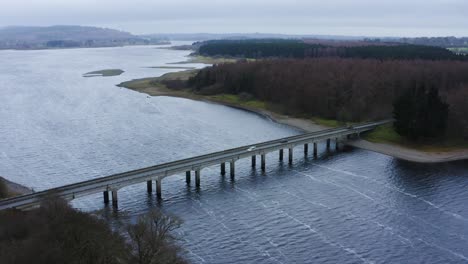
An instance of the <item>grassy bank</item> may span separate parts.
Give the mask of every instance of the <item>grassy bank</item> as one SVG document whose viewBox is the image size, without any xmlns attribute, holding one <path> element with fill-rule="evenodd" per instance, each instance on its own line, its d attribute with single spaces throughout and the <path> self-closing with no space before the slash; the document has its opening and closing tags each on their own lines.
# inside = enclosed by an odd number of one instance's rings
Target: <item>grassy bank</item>
<svg viewBox="0 0 468 264">
<path fill-rule="evenodd" d="M 175 81 L 179 81 L 183 82 L 188 80 L 192 76 L 194 76 L 197 72 L 197 70 L 191 70 L 187 70 L 178 72 L 173 72 L 165 74 L 159 77 L 147 78 L 137 79 L 121 83 L 117 86 L 139 91 L 143 89 L 154 88 L 167 88 L 166 82 Z M 153 95 L 158 95 L 157 93 Z M 152 95 L 154 94 L 149 94 Z"/>
<path fill-rule="evenodd" d="M 233 63 L 234 63 L 242 59 L 235 58 L 217 57 L 210 57 L 198 55 L 193 55 L 195 56 L 189 56 L 187 61 L 178 62 L 169 64 L 190 64 L 194 63 L 211 64 Z M 248 59 L 249 61 L 253 61 L 253 59 Z"/>
<path fill-rule="evenodd" d="M 194 67 L 190 67 L 178 66 L 150 66 L 152 67 L 147 67 L 145 68 L 161 69 L 175 69 L 190 70 L 195 69 Z"/>
<path fill-rule="evenodd" d="M 316 117 L 312 117 L 311 119 L 316 123 L 323 126 L 335 128 L 336 127 L 338 127 L 346 125 L 345 123 L 335 120 L 322 118 Z"/>
<path fill-rule="evenodd" d="M 238 95 L 228 94 L 206 95 L 197 94 L 192 92 L 191 89 L 185 88 L 176 89 L 167 87 L 174 81 L 185 81 L 196 73 L 196 71 L 190 70 L 173 73 L 169 73 L 161 76 L 161 77 L 138 79 L 119 84 L 118 86 L 130 89 L 136 91 L 146 93 L 153 96 L 172 96 L 181 97 L 199 100 L 206 100 L 238 107 L 263 110 L 267 110 L 270 109 L 269 105 L 265 102 L 253 99 L 245 99 Z"/>
<path fill-rule="evenodd" d="M 442 139 L 435 141 L 431 142 L 425 141 L 417 142 L 411 141 L 399 135 L 395 130 L 392 125 L 388 125 L 380 126 L 373 131 L 368 133 L 363 138 L 374 143 L 382 143 L 393 144 L 417 150 L 428 152 L 446 152 L 459 150 L 468 148 L 468 142 L 462 140 L 454 139 Z"/>
<path fill-rule="evenodd" d="M 265 102 L 253 99 L 244 99 L 239 96 L 240 95 L 228 94 L 218 94 L 220 95 L 204 96 L 202 97 L 218 102 L 226 103 L 226 104 L 250 108 L 261 110 L 269 110 L 268 104 Z"/>
<path fill-rule="evenodd" d="M 455 53 L 457 53 L 468 54 L 468 47 L 456 47 L 454 48 L 449 48 L 449 50 Z"/>
</svg>

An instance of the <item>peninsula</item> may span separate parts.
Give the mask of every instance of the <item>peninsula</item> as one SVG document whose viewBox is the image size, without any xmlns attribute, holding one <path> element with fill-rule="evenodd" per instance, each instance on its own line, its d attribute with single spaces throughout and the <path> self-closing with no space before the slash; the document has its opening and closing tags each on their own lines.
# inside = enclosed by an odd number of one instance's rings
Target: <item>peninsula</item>
<svg viewBox="0 0 468 264">
<path fill-rule="evenodd" d="M 338 116 L 332 117 L 328 114 L 311 114 L 309 110 L 297 108 L 301 105 L 293 95 L 285 96 L 296 101 L 289 106 L 279 99 L 268 99 L 267 93 L 259 97 L 260 89 L 265 89 L 256 84 L 262 77 L 255 75 L 251 68 L 264 68 L 263 75 L 269 71 L 277 77 L 283 69 L 297 67 L 292 63 L 297 63 L 301 69 L 306 69 L 311 64 L 333 65 L 330 59 L 317 59 L 313 62 L 276 59 L 263 60 L 259 58 L 255 60 L 236 59 L 236 56 L 224 57 L 220 54 L 212 58 L 219 61 L 214 66 L 199 70 L 190 70 L 166 74 L 160 77 L 135 80 L 118 84 L 127 88 L 154 96 L 174 96 L 218 103 L 255 112 L 267 116 L 275 121 L 296 127 L 309 132 L 361 121 L 372 117 L 361 116 L 358 121 L 353 115 L 354 110 L 350 109 Z M 429 163 L 468 159 L 468 145 L 463 139 L 445 139 L 435 143 L 419 142 L 404 139 L 395 133 L 390 125 L 374 132 L 359 140 L 353 141 L 349 145 L 385 154 L 408 161 Z M 456 57 L 448 51 L 439 48 L 399 45 L 387 45 L 377 49 L 371 45 L 369 49 L 379 57 L 386 56 L 393 57 L 392 53 L 402 57 L 399 61 L 391 64 L 400 63 L 403 68 L 413 64 L 413 68 L 417 69 L 422 62 L 415 63 L 405 59 L 406 49 L 414 50 L 420 48 L 419 58 L 426 58 L 424 62 L 429 67 L 438 67 L 445 63 L 460 67 L 466 67 L 467 63 L 458 62 Z M 237 46 L 237 52 L 243 47 L 253 54 L 261 54 L 251 49 L 267 49 L 276 44 L 299 46 L 293 41 L 277 41 L 264 46 L 261 41 L 254 41 L 253 46 L 247 47 L 253 42 L 243 41 L 241 47 Z M 229 52 L 230 48 L 223 47 L 228 41 L 208 42 L 209 48 L 202 45 L 198 53 L 188 59 L 189 62 L 201 56 L 209 56 L 215 54 L 207 54 L 206 50 L 223 50 Z M 385 58 L 383 62 L 377 62 L 371 59 L 362 60 L 353 60 L 345 59 L 342 63 L 361 67 L 364 72 L 367 64 L 374 64 L 383 69 L 387 67 Z M 294 82 L 297 88 L 298 78 L 302 78 L 301 83 L 306 84 L 315 81 L 313 76 L 308 79 L 298 76 L 289 76 L 289 82 L 280 81 L 285 87 Z M 385 112 L 379 113 L 376 108 L 370 108 L 368 112 L 378 114 L 379 118 L 390 117 Z M 387 108 L 380 109 L 391 114 L 391 100 L 388 106 L 388 101 L 379 105 Z M 354 56 L 361 56 L 367 52 L 364 48 L 355 50 Z M 453 62 L 437 62 L 438 58 L 445 60 L 444 56 Z M 270 84 L 270 89 L 280 88 L 275 83 Z M 354 102 L 344 103 L 344 107 L 351 107 Z M 395 80 L 400 77 L 396 75 L 387 77 Z M 231 79 L 226 79 L 224 74 L 229 74 Z M 240 90 L 231 90 L 235 87 L 240 87 Z M 359 69 L 354 75 L 360 75 Z M 382 87 L 383 92 L 388 88 Z M 324 99 L 331 100 L 325 95 Z M 272 69 L 280 71 L 274 73 Z M 452 109 L 459 109 L 455 105 Z M 288 71 L 289 75 L 293 72 Z"/>
</svg>

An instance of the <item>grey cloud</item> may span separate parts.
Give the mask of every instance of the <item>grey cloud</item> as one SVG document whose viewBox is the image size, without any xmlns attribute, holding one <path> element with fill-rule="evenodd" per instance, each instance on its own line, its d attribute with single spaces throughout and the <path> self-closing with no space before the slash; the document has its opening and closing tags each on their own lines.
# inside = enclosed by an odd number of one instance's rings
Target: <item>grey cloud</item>
<svg viewBox="0 0 468 264">
<path fill-rule="evenodd" d="M 265 32 L 322 34 L 327 31 L 331 34 L 389 35 L 468 35 L 468 0 L 395 0 L 391 1 L 381 0 L 331 0 L 323 1 L 291 0 L 287 1 L 269 0 L 239 0 L 235 1 L 195 0 L 152 1 L 144 0 L 92 0 L 18 0 L 1 3 L 0 25 L 42 25 L 65 24 L 105 25 L 139 33 L 164 32 Z"/>
</svg>

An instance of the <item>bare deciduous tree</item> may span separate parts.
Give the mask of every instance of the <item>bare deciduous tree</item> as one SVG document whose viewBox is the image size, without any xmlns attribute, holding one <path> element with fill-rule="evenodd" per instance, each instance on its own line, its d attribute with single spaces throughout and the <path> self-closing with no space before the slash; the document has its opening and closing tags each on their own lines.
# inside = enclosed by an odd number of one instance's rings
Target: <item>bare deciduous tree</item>
<svg viewBox="0 0 468 264">
<path fill-rule="evenodd" d="M 129 235 L 131 246 L 134 252 L 134 261 L 140 264 L 152 264 L 175 263 L 186 263 L 183 259 L 178 256 L 180 248 L 174 243 L 176 239 L 172 233 L 175 230 L 181 226 L 181 220 L 174 216 L 164 214 L 158 210 L 152 210 L 144 215 L 140 216 L 135 224 L 131 224 L 127 226 L 127 231 Z"/>
<path fill-rule="evenodd" d="M 260 60 L 253 62 L 241 62 L 230 64 L 221 64 L 201 70 L 197 75 L 189 80 L 189 84 L 197 92 L 203 93 L 208 88 L 211 94 L 216 86 L 216 92 L 234 94 L 247 93 L 274 106 L 276 110 L 282 110 L 287 114 L 293 114 L 318 117 L 343 121 L 350 121 L 359 122 L 392 117 L 393 101 L 408 90 L 423 85 L 430 87 L 437 87 L 444 102 L 450 103 L 449 121 L 450 133 L 463 133 L 468 138 L 468 122 L 466 118 L 466 96 L 468 92 L 468 62 L 460 61 L 398 60 L 354 59 L 332 58 L 317 58 L 315 59 L 276 59 Z"/>
</svg>

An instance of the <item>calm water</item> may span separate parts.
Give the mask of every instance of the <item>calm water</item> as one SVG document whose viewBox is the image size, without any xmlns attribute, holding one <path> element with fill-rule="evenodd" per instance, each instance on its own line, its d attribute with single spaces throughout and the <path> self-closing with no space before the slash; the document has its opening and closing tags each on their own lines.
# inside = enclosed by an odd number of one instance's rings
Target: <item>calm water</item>
<svg viewBox="0 0 468 264">
<path fill-rule="evenodd" d="M 110 219 L 141 214 L 155 206 L 177 215 L 185 221 L 179 233 L 188 258 L 195 263 L 468 263 L 468 162 L 433 165 L 422 165 L 400 161 L 387 156 L 356 149 L 326 152 L 320 144 L 320 158 L 304 157 L 302 149 L 297 148 L 293 167 L 278 161 L 277 152 L 267 155 L 267 173 L 251 168 L 248 159 L 237 162 L 235 180 L 220 176 L 218 167 L 203 169 L 201 189 L 186 185 L 184 174 L 163 180 L 163 200 L 158 202 L 153 195 L 147 195 L 145 184 L 131 186 L 119 191 L 119 213 L 103 206 L 101 195 L 91 196 L 74 201 L 73 206 L 88 211 L 103 209 Z M 125 47 L 120 48 L 31 51 L 0 51 L 0 175 L 35 189 L 39 190 L 238 146 L 298 134 L 296 130 L 272 122 L 257 115 L 218 105 L 167 97 L 150 98 L 143 94 L 119 88 L 114 85 L 130 79 L 160 75 L 171 70 L 145 68 L 184 60 L 188 52 L 163 50 L 152 47 Z M 104 78 L 82 78 L 84 72 L 118 67 L 126 71 L 122 76 Z"/>
</svg>

